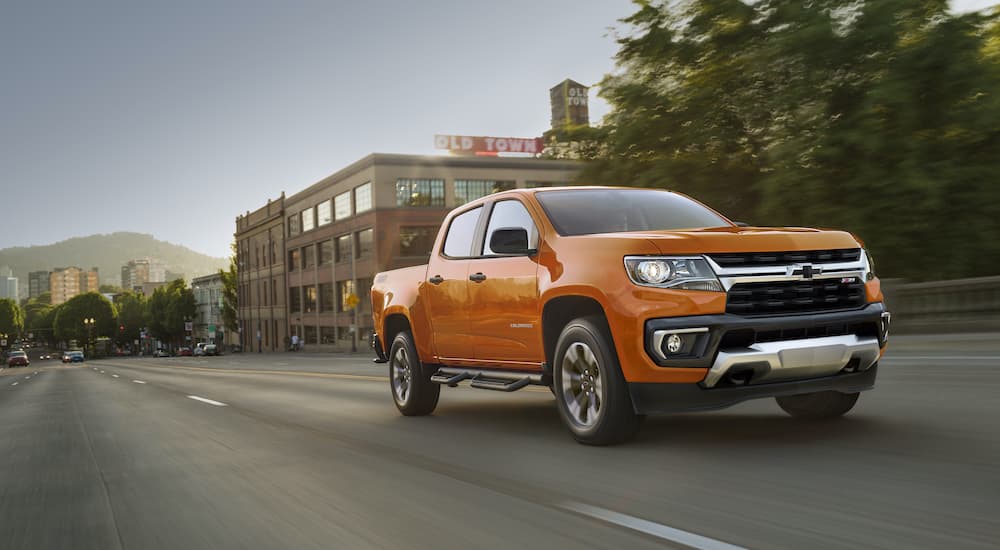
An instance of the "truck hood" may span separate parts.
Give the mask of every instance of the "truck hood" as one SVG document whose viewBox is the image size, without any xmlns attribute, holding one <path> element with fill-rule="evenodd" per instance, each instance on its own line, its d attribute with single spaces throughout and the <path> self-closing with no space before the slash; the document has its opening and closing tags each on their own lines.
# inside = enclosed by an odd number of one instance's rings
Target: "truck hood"
<svg viewBox="0 0 1000 550">
<path fill-rule="evenodd" d="M 742 227 L 721 227 L 706 229 L 633 232 L 614 234 L 619 239 L 646 239 L 663 254 L 691 254 L 741 252 L 776 252 L 806 250 L 823 250 L 857 248 L 862 245 L 849 233 L 842 231 L 798 228 Z M 611 237 L 606 234 L 601 237 Z"/>
</svg>

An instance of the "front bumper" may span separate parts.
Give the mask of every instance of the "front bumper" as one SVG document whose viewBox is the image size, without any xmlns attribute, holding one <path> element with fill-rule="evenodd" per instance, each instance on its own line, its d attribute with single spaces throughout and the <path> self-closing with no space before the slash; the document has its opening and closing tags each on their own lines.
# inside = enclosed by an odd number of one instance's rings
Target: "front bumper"
<svg viewBox="0 0 1000 550">
<path fill-rule="evenodd" d="M 699 384 L 629 383 L 628 387 L 635 412 L 639 414 L 660 414 L 692 411 L 722 409 L 747 400 L 824 391 L 837 391 L 843 393 L 855 393 L 873 388 L 877 374 L 877 364 L 864 371 L 838 374 L 826 377 L 803 380 L 794 380 L 753 385 L 706 388 Z"/>
</svg>

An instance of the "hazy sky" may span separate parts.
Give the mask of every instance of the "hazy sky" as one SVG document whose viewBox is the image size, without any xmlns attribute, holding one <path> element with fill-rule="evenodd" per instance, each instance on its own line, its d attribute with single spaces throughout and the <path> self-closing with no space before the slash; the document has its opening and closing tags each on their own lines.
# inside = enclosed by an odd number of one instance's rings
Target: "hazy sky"
<svg viewBox="0 0 1000 550">
<path fill-rule="evenodd" d="M 91 1 L 1 0 L 0 5 L 0 248 L 56 242 L 70 237 L 125 230 L 142 232 L 216 256 L 227 255 L 236 216 L 285 191 L 292 194 L 371 152 L 432 154 L 434 133 L 534 137 L 549 126 L 548 88 L 567 77 L 591 85 L 612 69 L 616 46 L 608 28 L 635 9 L 629 0 L 282 1 L 236 0 Z M 960 10 L 992 5 L 996 1 L 960 0 L 953 3 Z M 591 119 L 597 121 L 608 107 L 592 97 Z"/>
</svg>

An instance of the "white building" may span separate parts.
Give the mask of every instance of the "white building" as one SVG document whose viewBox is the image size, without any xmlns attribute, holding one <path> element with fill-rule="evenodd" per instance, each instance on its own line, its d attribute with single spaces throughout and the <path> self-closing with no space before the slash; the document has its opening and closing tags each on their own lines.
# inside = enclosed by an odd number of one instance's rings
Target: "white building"
<svg viewBox="0 0 1000 550">
<path fill-rule="evenodd" d="M 19 300 L 18 287 L 18 278 L 13 276 L 12 270 L 8 266 L 0 267 L 0 298 L 8 298 L 17 301 Z"/>
</svg>

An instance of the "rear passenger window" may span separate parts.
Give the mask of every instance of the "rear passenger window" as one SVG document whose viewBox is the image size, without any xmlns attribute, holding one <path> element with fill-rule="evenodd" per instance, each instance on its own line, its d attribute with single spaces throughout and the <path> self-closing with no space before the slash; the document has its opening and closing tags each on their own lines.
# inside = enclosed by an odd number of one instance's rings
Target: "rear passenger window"
<svg viewBox="0 0 1000 550">
<path fill-rule="evenodd" d="M 467 257 L 472 255 L 472 244 L 475 231 L 481 213 L 483 208 L 480 206 L 459 215 L 452 219 L 444 242 L 443 251 L 444 255 L 451 257 Z"/>
</svg>

